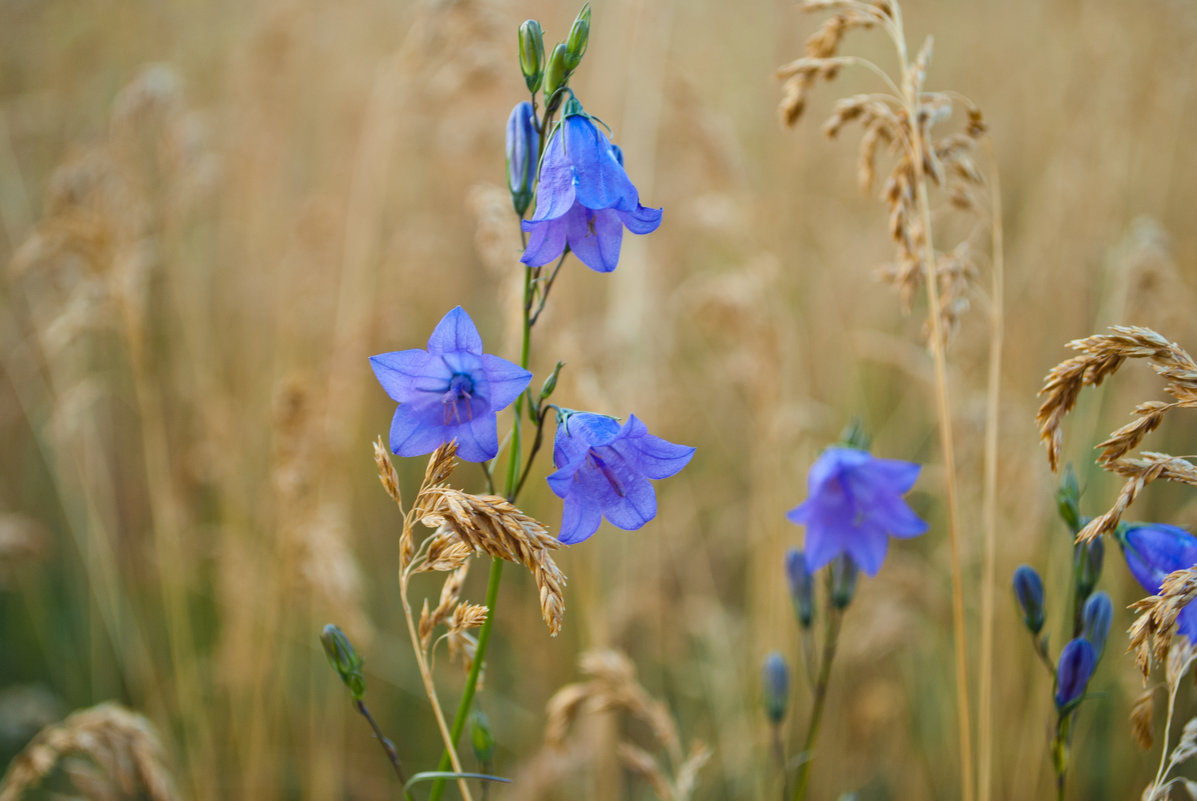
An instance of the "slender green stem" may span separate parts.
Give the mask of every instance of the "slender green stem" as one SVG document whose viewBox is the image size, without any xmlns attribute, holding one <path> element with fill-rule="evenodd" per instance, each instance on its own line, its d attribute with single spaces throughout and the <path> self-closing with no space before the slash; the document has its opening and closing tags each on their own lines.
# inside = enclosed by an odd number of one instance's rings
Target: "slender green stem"
<svg viewBox="0 0 1197 801">
<path fill-rule="evenodd" d="M 806 798 L 814 749 L 817 741 L 826 700 L 832 665 L 836 651 L 842 616 L 842 611 L 833 608 L 829 613 L 824 637 L 823 650 L 818 679 L 815 685 L 813 696 L 813 707 L 809 724 L 801 755 L 802 761 L 798 768 L 792 801 L 802 801 Z"/>
<path fill-rule="evenodd" d="M 457 744 L 465 727 L 486 655 L 495 617 L 494 611 L 503 569 L 503 560 L 493 558 L 486 593 L 485 605 L 489 611 L 479 631 L 473 661 L 450 732 L 450 740 Z M 510 452 L 506 484 L 506 496 L 509 501 L 514 502 L 520 483 L 520 468 L 522 452 L 521 431 L 525 395 L 521 394 L 515 401 L 513 426 L 509 445 Z M 520 365 L 526 369 L 530 360 L 531 324 L 530 319 L 530 300 L 533 286 L 531 270 L 525 270 L 523 314 L 523 328 L 521 348 Z M 429 801 L 439 801 L 443 797 L 446 781 L 442 778 L 435 781 L 430 791 Z M 450 754 L 445 750 L 438 765 L 438 771 L 447 771 L 450 765 Z"/>
<path fill-rule="evenodd" d="M 405 786 L 407 782 L 398 754 L 392 741 L 384 735 L 375 720 L 362 700 L 358 699 L 355 703 L 356 709 L 365 717 L 372 729 L 375 737 L 382 747 L 393 767 L 395 773 L 401 784 Z M 404 797 L 408 801 L 412 801 L 410 793 L 405 788 Z"/>
</svg>

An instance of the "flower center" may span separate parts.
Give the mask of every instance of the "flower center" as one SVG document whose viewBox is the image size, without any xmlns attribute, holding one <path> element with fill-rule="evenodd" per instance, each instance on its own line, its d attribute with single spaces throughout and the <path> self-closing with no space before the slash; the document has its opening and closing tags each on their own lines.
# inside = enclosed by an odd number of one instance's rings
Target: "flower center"
<svg viewBox="0 0 1197 801">
<path fill-rule="evenodd" d="M 451 422 L 459 423 L 463 422 L 461 403 L 464 400 L 465 420 L 472 420 L 472 409 L 470 403 L 474 389 L 474 380 L 468 373 L 454 373 L 442 398 L 445 425 Z"/>
</svg>

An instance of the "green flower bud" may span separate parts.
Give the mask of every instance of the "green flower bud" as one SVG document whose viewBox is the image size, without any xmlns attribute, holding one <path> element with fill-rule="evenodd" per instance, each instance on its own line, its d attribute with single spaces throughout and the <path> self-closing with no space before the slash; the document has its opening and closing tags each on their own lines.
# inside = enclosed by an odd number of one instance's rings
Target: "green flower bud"
<svg viewBox="0 0 1197 801">
<path fill-rule="evenodd" d="M 871 443 L 871 439 L 865 429 L 863 424 L 860 419 L 854 417 L 843 430 L 840 435 L 840 444 L 845 447 L 854 448 L 858 450 L 868 450 Z"/>
<path fill-rule="evenodd" d="M 587 48 L 590 28 L 591 9 L 588 2 L 583 7 L 575 19 L 566 42 L 565 66 L 568 71 L 572 72 L 578 67 Z"/>
<path fill-rule="evenodd" d="M 544 81 L 543 86 L 546 105 L 546 117 L 555 111 L 561 102 L 563 93 L 558 92 L 566 85 L 569 71 L 566 66 L 566 55 L 567 49 L 565 43 L 558 43 L 554 48 L 548 62 L 544 75 Z"/>
<path fill-rule="evenodd" d="M 361 700 L 365 692 L 365 680 L 362 670 L 363 662 L 344 633 L 335 625 L 329 624 L 324 627 L 320 638 L 330 664 L 350 691 L 354 700 Z"/>
<path fill-rule="evenodd" d="M 490 764 L 493 759 L 495 748 L 495 741 L 490 731 L 487 716 L 480 709 L 475 709 L 471 715 L 470 721 L 471 725 L 471 741 L 475 756 L 479 763 L 485 766 Z"/>
<path fill-rule="evenodd" d="M 565 363 L 564 361 L 558 361 L 553 371 L 550 375 L 544 382 L 540 391 L 539 398 L 542 401 L 549 398 L 555 390 L 560 372 Z"/>
<path fill-rule="evenodd" d="M 1070 462 L 1066 465 L 1061 485 L 1056 494 L 1058 512 L 1073 534 L 1078 533 L 1082 527 L 1079 508 L 1079 488 L 1075 472 Z"/>
<path fill-rule="evenodd" d="M 542 27 L 537 20 L 527 20 L 520 27 L 518 33 L 518 48 L 520 67 L 529 91 L 534 93 L 540 88 L 544 75 L 545 58 Z"/>
</svg>

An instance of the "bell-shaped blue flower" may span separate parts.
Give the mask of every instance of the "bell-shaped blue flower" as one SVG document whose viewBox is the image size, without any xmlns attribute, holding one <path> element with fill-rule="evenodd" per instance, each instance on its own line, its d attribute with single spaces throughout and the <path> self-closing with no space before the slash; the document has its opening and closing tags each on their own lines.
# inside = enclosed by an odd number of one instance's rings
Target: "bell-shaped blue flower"
<svg viewBox="0 0 1197 801">
<path fill-rule="evenodd" d="M 913 486 L 921 469 L 919 465 L 903 461 L 877 458 L 865 451 L 837 446 L 826 449 L 812 466 L 808 478 L 808 499 L 786 515 L 794 523 L 806 526 L 805 555 L 808 569 L 813 573 L 841 554 L 847 555 L 866 575 L 875 576 L 886 557 L 889 536 L 905 538 L 917 536 L 927 531 L 927 524 L 914 513 L 902 497 Z"/>
<path fill-rule="evenodd" d="M 1064 711 L 1073 706 L 1081 699 L 1097 663 L 1096 651 L 1090 642 L 1083 638 L 1076 638 L 1066 644 L 1060 655 L 1057 668 L 1055 702 L 1058 709 Z"/>
<path fill-rule="evenodd" d="M 640 206 L 638 191 L 625 172 L 620 152 L 574 100 L 566 105 L 562 122 L 553 130 L 541 162 L 535 214 L 522 223 L 523 230 L 531 235 L 521 261 L 532 268 L 556 261 L 568 247 L 585 265 L 598 272 L 610 272 L 617 267 L 624 228 L 636 234 L 646 234 L 656 230 L 661 221 L 663 211 Z"/>
<path fill-rule="evenodd" d="M 657 505 L 655 491 L 649 479 L 662 479 L 676 474 L 690 461 L 695 448 L 672 443 L 648 433 L 644 424 L 633 415 L 621 426 L 615 418 L 592 413 L 562 412 L 554 443 L 554 464 L 558 468 L 547 480 L 553 492 L 564 500 L 563 517 L 558 535 L 560 542 L 571 544 L 586 540 L 596 531 L 603 517 L 617 527 L 626 530 L 639 529 L 656 515 Z"/>
<path fill-rule="evenodd" d="M 1164 579 L 1174 571 L 1191 567 L 1197 563 L 1197 537 L 1185 530 L 1172 525 L 1134 523 L 1118 533 L 1118 538 L 1128 567 L 1135 578 L 1148 593 L 1155 594 L 1159 592 Z M 1180 611 L 1178 619 L 1178 632 L 1197 644 L 1197 605 L 1190 604 Z"/>
<path fill-rule="evenodd" d="M 370 361 L 378 380 L 389 396 L 400 404 L 394 415 L 390 432 L 390 449 L 399 456 L 414 456 L 430 453 L 446 442 L 457 439 L 459 458 L 478 463 L 492 458 L 498 453 L 497 412 L 511 404 L 529 384 L 532 373 L 508 361 L 483 352 L 481 338 L 471 318 L 461 307 L 456 307 L 441 320 L 428 340 L 427 350 L 413 349 L 371 356 Z"/>
</svg>

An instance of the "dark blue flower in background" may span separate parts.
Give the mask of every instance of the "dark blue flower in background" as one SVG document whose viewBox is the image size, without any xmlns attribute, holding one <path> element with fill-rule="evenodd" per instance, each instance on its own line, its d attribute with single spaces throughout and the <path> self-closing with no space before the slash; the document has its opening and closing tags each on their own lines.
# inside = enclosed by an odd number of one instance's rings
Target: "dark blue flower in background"
<svg viewBox="0 0 1197 801">
<path fill-rule="evenodd" d="M 661 221 L 663 211 L 640 206 L 638 192 L 625 172 L 620 152 L 588 116 L 567 104 L 565 116 L 550 138 L 541 162 L 535 216 L 521 224 L 531 238 L 520 261 L 533 268 L 558 260 L 567 246 L 587 266 L 598 272 L 610 272 L 617 267 L 624 227 L 636 234 L 646 234 L 656 230 Z"/>
<path fill-rule="evenodd" d="M 1100 659 L 1111 627 L 1113 612 L 1112 601 L 1107 593 L 1100 591 L 1090 596 L 1085 603 L 1082 610 L 1082 629 L 1081 636 L 1093 646 L 1096 658 Z"/>
<path fill-rule="evenodd" d="M 1081 699 L 1097 663 L 1096 651 L 1091 643 L 1083 638 L 1076 638 L 1066 644 L 1060 655 L 1057 668 L 1055 701 L 1058 709 L 1063 710 L 1073 705 Z"/>
<path fill-rule="evenodd" d="M 586 540 L 597 530 L 603 517 L 617 527 L 626 530 L 637 530 L 657 514 L 656 492 L 648 479 L 661 479 L 675 475 L 690 461 L 695 448 L 672 443 L 648 433 L 644 424 L 633 415 L 622 425 L 614 418 L 593 413 L 566 412 L 558 425 L 554 446 L 554 464 L 558 468 L 547 480 L 553 492 L 564 500 L 563 517 L 558 535 L 560 542 L 571 544 Z"/>
<path fill-rule="evenodd" d="M 1185 530 L 1172 525 L 1132 523 L 1117 534 L 1129 570 L 1147 593 L 1155 594 L 1159 592 L 1164 579 L 1172 572 L 1197 565 L 1197 537 Z M 1180 613 L 1178 620 L 1178 632 L 1197 644 L 1197 605 L 1189 604 Z"/>
<path fill-rule="evenodd" d="M 903 461 L 877 458 L 862 450 L 837 446 L 826 449 L 813 465 L 808 477 L 808 499 L 786 514 L 791 523 L 806 525 L 805 554 L 808 570 L 815 572 L 841 554 L 849 556 L 864 573 L 875 576 L 886 557 L 889 536 L 906 538 L 920 535 L 927 530 L 927 524 L 914 513 L 902 497 L 913 486 L 921 469 L 919 465 Z"/>
<path fill-rule="evenodd" d="M 461 307 L 456 307 L 441 320 L 428 340 L 427 350 L 412 349 L 371 356 L 370 361 L 378 380 L 389 396 L 400 404 L 393 418 L 390 434 L 390 448 L 399 456 L 414 456 L 430 453 L 441 445 L 454 439 L 458 441 L 458 455 L 465 461 L 480 462 L 493 458 L 498 452 L 496 412 L 510 405 L 529 384 L 532 373 L 506 360 L 483 352 L 481 338 L 471 318 Z"/>
<path fill-rule="evenodd" d="M 1041 577 L 1032 567 L 1024 564 L 1019 566 L 1014 573 L 1012 582 L 1015 596 L 1025 625 L 1034 634 L 1038 634 L 1045 622 L 1044 589 Z"/>
</svg>

